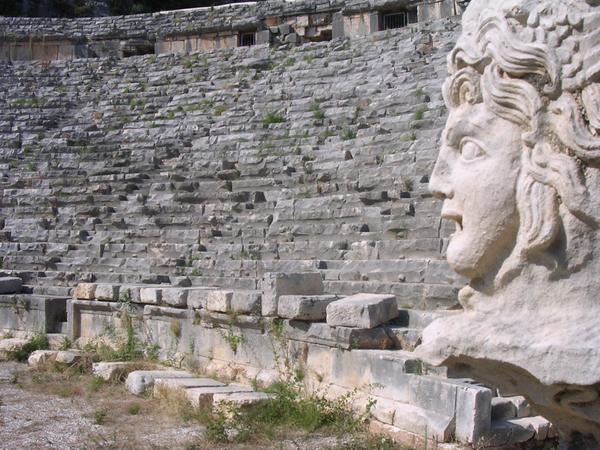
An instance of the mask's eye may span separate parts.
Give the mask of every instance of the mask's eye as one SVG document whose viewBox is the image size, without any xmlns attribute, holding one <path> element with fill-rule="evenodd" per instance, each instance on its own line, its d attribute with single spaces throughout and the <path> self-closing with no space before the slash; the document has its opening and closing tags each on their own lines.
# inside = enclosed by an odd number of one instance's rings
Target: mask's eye
<svg viewBox="0 0 600 450">
<path fill-rule="evenodd" d="M 461 158 L 465 161 L 471 161 L 486 155 L 486 153 L 480 145 L 476 142 L 470 139 L 463 139 L 460 144 L 460 150 Z"/>
</svg>

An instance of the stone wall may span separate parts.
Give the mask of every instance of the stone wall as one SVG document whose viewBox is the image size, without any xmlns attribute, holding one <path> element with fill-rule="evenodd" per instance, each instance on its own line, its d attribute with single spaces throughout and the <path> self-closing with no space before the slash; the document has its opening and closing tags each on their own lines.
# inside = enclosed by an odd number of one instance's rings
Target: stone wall
<svg viewBox="0 0 600 450">
<path fill-rule="evenodd" d="M 235 4 L 204 8 L 125 16 L 69 19 L 49 18 L 0 17 L 0 60 L 38 60 L 45 61 L 106 56 L 121 57 L 137 54 L 183 52 L 242 46 L 240 34 L 247 32 L 254 33 L 256 43 L 272 42 L 275 36 L 281 37 L 282 42 L 293 43 L 329 40 L 336 38 L 364 36 L 383 29 L 382 14 L 397 11 L 414 11 L 411 22 L 418 18 L 423 21 L 456 15 L 457 11 L 453 1 L 447 0 L 433 4 L 419 2 L 415 0 L 379 0 L 372 2 L 361 0 L 300 1 L 288 2 L 280 1 Z M 292 35 L 284 41 L 283 36 Z"/>
</svg>

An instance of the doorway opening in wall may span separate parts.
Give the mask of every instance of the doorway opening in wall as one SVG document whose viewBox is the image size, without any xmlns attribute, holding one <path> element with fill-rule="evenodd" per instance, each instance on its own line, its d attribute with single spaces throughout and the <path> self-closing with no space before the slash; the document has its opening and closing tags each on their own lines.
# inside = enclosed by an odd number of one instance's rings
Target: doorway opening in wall
<svg viewBox="0 0 600 450">
<path fill-rule="evenodd" d="M 239 43 L 238 41 L 239 46 L 251 46 L 255 45 L 256 41 L 256 39 L 255 32 L 245 32 L 239 34 Z"/>
<path fill-rule="evenodd" d="M 121 44 L 123 45 L 121 47 L 123 57 L 127 57 L 136 56 L 142 55 L 155 54 L 155 46 L 153 42 L 145 40 L 129 40 Z"/>
<path fill-rule="evenodd" d="M 409 24 L 417 22 L 417 10 L 408 10 L 406 11 L 398 11 L 394 12 L 386 13 L 382 15 L 382 30 L 393 29 L 405 27 Z"/>
</svg>

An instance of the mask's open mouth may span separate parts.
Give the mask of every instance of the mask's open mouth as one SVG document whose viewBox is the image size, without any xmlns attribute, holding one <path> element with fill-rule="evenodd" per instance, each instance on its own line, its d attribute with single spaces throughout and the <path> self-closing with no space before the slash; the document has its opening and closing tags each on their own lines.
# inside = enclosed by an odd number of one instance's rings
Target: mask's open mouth
<svg viewBox="0 0 600 450">
<path fill-rule="evenodd" d="M 442 211 L 442 213 L 441 217 L 444 219 L 453 221 L 455 224 L 456 230 L 454 231 L 458 232 L 463 230 L 463 228 L 462 215 L 456 212 L 452 211 Z"/>
</svg>

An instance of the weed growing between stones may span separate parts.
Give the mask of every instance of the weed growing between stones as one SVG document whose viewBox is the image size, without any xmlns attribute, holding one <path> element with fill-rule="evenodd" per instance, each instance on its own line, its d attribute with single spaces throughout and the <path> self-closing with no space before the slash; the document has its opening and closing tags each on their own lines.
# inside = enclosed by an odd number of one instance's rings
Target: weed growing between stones
<svg viewBox="0 0 600 450">
<path fill-rule="evenodd" d="M 282 123 L 286 121 L 285 117 L 278 112 L 274 111 L 268 111 L 263 119 L 263 123 L 266 124 Z"/>
<path fill-rule="evenodd" d="M 205 438 L 213 442 L 223 442 L 232 441 L 238 443 L 251 441 L 272 440 L 280 440 L 290 433 L 297 431 L 308 433 L 321 431 L 335 435 L 339 439 L 346 439 L 365 432 L 365 422 L 369 415 L 374 402 L 370 402 L 362 413 L 357 415 L 352 408 L 352 403 L 355 393 L 351 392 L 333 400 L 329 400 L 320 392 L 309 392 L 298 378 L 291 381 L 279 381 L 265 390 L 273 397 L 256 405 L 239 408 L 230 403 L 221 403 L 210 411 L 197 411 L 194 417 L 205 426 Z M 375 446 L 371 448 L 394 448 L 392 447 Z"/>
<path fill-rule="evenodd" d="M 19 348 L 12 351 L 7 352 L 7 359 L 22 362 L 27 361 L 31 353 L 37 350 L 44 350 L 49 348 L 48 340 L 46 336 L 42 334 L 38 334 L 30 338 L 24 345 Z"/>
</svg>

